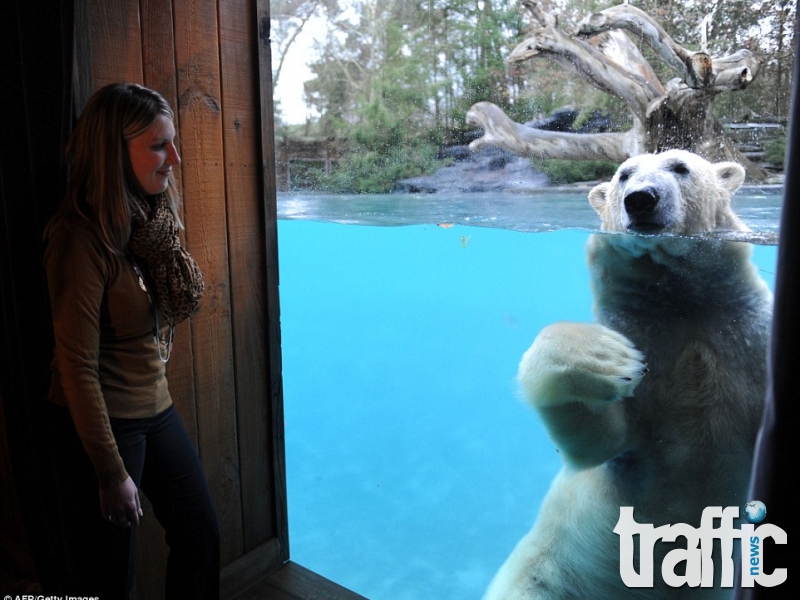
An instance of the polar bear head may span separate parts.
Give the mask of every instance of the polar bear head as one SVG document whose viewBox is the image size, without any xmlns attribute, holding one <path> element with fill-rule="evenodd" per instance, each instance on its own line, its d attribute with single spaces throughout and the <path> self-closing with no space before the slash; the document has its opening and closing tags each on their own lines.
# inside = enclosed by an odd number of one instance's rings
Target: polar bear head
<svg viewBox="0 0 800 600">
<path fill-rule="evenodd" d="M 743 183 L 745 175 L 743 167 L 733 162 L 711 163 L 696 154 L 682 150 L 671 150 L 658 154 L 645 154 L 632 157 L 620 166 L 611 181 L 598 185 L 589 192 L 590 205 L 602 216 L 602 231 L 653 234 L 666 233 L 678 235 L 691 235 L 717 230 L 744 231 L 748 229 L 731 210 L 730 197 Z"/>
</svg>

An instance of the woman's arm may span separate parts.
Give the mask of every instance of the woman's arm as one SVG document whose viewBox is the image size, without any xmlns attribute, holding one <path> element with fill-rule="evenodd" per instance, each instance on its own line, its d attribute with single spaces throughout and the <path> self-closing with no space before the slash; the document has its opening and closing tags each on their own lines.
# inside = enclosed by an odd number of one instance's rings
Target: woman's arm
<svg viewBox="0 0 800 600">
<path fill-rule="evenodd" d="M 117 487 L 129 477 L 116 446 L 99 380 L 100 314 L 109 274 L 109 268 L 104 249 L 97 238 L 88 227 L 67 222 L 53 229 L 45 251 L 45 267 L 48 283 L 55 339 L 53 368 L 57 386 L 54 401 L 64 403 L 69 409 L 78 434 L 97 474 L 100 488 Z"/>
</svg>

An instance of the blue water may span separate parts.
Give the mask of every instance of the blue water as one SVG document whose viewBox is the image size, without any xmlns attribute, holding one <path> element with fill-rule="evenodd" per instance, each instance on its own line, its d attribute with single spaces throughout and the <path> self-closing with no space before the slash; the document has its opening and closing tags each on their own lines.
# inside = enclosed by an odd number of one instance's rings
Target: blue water
<svg viewBox="0 0 800 600">
<path fill-rule="evenodd" d="M 549 225 L 555 232 L 533 233 L 505 229 L 497 225 L 524 211 L 524 198 L 487 217 L 488 200 L 465 205 L 463 200 L 425 200 L 402 209 L 396 197 L 311 198 L 283 197 L 279 205 L 280 282 L 291 559 L 373 600 L 477 600 L 516 543 L 532 527 L 542 498 L 561 463 L 535 415 L 520 399 L 513 379 L 519 359 L 542 326 L 557 320 L 589 321 L 592 317 L 584 245 L 588 234 L 583 217 Z M 774 280 L 775 246 L 755 246 L 755 258 L 768 282 Z M 759 217 L 758 231 L 777 231 L 776 210 L 764 217 L 765 199 L 755 198 L 752 209 Z M 443 227 L 435 223 L 478 223 Z"/>
</svg>

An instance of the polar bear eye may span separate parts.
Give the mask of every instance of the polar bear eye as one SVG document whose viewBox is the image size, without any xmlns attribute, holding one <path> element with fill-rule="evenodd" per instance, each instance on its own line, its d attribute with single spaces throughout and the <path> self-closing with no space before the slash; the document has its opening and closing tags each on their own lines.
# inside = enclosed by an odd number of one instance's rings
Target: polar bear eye
<svg viewBox="0 0 800 600">
<path fill-rule="evenodd" d="M 626 170 L 622 170 L 619 174 L 619 181 L 623 182 L 627 180 L 630 176 L 632 171 L 628 169 L 624 169 Z"/>
<path fill-rule="evenodd" d="M 675 162 L 670 167 L 673 172 L 679 175 L 686 175 L 690 173 L 689 169 L 685 163 L 681 162 Z"/>
</svg>

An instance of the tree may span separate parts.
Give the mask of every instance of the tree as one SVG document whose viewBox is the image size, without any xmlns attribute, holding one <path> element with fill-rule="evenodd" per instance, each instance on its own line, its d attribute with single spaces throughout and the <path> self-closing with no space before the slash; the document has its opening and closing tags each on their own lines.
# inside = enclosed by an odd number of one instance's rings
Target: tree
<svg viewBox="0 0 800 600">
<path fill-rule="evenodd" d="M 317 48 L 319 59 L 310 66 L 315 76 L 306 86 L 306 96 L 321 115 L 325 131 L 358 123 L 375 111 L 363 109 L 376 103 L 386 106 L 391 112 L 413 117 L 412 129 L 464 129 L 463 118 L 470 105 L 478 99 L 488 99 L 513 111 L 514 79 L 507 72 L 505 60 L 519 34 L 522 23 L 513 0 L 356 0 L 351 5 L 353 10 L 330 21 L 329 35 Z M 408 103 L 415 105 L 409 116 Z"/>
<path fill-rule="evenodd" d="M 498 145 L 514 152 L 538 157 L 577 159 L 604 159 L 620 162 L 636 154 L 672 148 L 689 149 L 713 161 L 734 160 L 745 165 L 750 177 L 760 181 L 766 178 L 766 172 L 739 153 L 727 137 L 712 110 L 712 101 L 718 94 L 743 90 L 756 80 L 762 61 L 746 47 L 716 59 L 703 50 L 693 51 L 680 45 L 647 13 L 629 4 L 611 7 L 584 18 L 572 33 L 565 32 L 554 15 L 532 0 L 522 0 L 531 17 L 526 39 L 513 50 L 508 59 L 511 68 L 517 70 L 534 58 L 544 57 L 564 68 L 576 71 L 597 89 L 620 99 L 629 111 L 632 123 L 629 131 L 594 134 L 540 131 L 514 122 L 494 103 L 484 101 L 473 105 L 467 115 L 468 122 L 483 127 L 485 135 L 471 144 L 472 149 L 489 144 Z M 678 76 L 664 84 L 628 34 L 643 41 L 651 54 L 662 62 L 662 66 Z"/>
<path fill-rule="evenodd" d="M 435 56 L 430 55 L 432 46 L 426 42 L 431 30 L 439 26 L 436 16 L 419 9 L 426 3 L 415 0 L 364 0 L 357 4 L 358 13 L 342 16 L 333 23 L 327 37 L 319 48 L 320 59 L 310 66 L 315 78 L 305 83 L 306 97 L 321 115 L 319 123 L 319 132 L 327 137 L 347 138 L 352 153 L 339 167 L 329 183 L 336 191 L 389 191 L 396 179 L 417 175 L 431 168 L 436 148 L 437 116 L 435 80 Z"/>
<path fill-rule="evenodd" d="M 315 77 L 304 84 L 306 99 L 320 114 L 317 132 L 327 137 L 346 138 L 352 151 L 360 157 L 339 165 L 353 181 L 370 182 L 366 187 L 372 191 L 381 186 L 391 188 L 393 183 L 386 177 L 376 177 L 376 172 L 392 173 L 395 178 L 420 174 L 434 165 L 433 158 L 443 138 L 458 129 L 466 130 L 464 115 L 475 99 L 488 97 L 508 108 L 513 107 L 510 80 L 504 62 L 519 31 L 521 22 L 511 0 L 357 0 L 351 5 L 355 10 L 341 14 L 329 24 L 328 36 L 317 46 L 318 59 L 309 66 Z M 337 190 L 348 186 L 341 174 L 335 177 Z"/>
<path fill-rule="evenodd" d="M 271 38 L 273 50 L 273 86 L 278 87 L 287 55 L 311 20 L 316 17 L 340 12 L 338 0 L 271 0 Z"/>
</svg>

